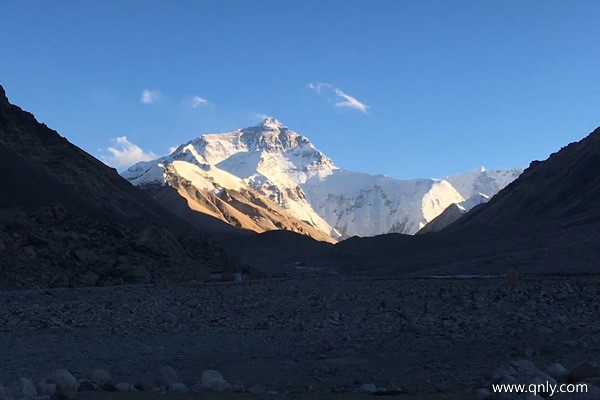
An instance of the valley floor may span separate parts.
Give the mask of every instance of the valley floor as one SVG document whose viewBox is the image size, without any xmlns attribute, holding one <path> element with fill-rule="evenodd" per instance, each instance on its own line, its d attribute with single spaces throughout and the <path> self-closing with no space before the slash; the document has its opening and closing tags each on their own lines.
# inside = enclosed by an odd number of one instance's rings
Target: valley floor
<svg viewBox="0 0 600 400">
<path fill-rule="evenodd" d="M 197 383 L 203 370 L 216 368 L 231 383 L 250 388 L 257 384 L 276 392 L 330 393 L 334 391 L 357 391 L 362 384 L 372 383 L 381 388 L 396 389 L 408 394 L 464 392 L 482 386 L 486 376 L 502 363 L 523 358 L 532 360 L 541 368 L 557 361 L 569 369 L 584 360 L 600 360 L 600 277 L 531 278 L 515 288 L 506 288 L 501 279 L 414 279 L 380 280 L 353 279 L 338 277 L 247 281 L 241 284 L 214 284 L 123 287 L 6 292 L 0 292 L 0 381 L 6 385 L 23 376 L 36 380 L 59 368 L 66 368 L 77 377 L 84 377 L 94 368 L 102 367 L 111 371 L 115 381 L 135 383 L 154 376 L 160 367 L 167 364 L 173 367 L 184 382 L 190 385 Z M 210 394 L 202 398 L 245 399 L 245 394 Z M 109 398 L 152 399 L 157 396 L 148 393 Z M 81 398 L 101 399 L 101 394 L 93 393 Z M 171 397 L 175 399 L 194 399 L 193 394 Z M 407 399 L 437 400 L 444 397 L 417 397 Z M 339 399 L 363 397 L 347 394 Z"/>
</svg>

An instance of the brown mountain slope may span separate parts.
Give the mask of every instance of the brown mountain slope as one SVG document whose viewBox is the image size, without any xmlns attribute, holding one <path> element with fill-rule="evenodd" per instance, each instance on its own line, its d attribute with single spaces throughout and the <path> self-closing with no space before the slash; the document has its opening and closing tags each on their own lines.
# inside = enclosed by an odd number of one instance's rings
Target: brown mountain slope
<svg viewBox="0 0 600 400">
<path fill-rule="evenodd" d="M 32 115 L 9 103 L 3 89 L 0 85 L 0 287 L 28 287 L 71 286 L 120 283 L 124 281 L 179 280 L 205 276 L 207 269 L 224 266 L 227 262 L 223 251 L 199 239 L 188 224 L 172 215 L 148 196 L 119 176 L 117 172 L 75 146 L 43 124 L 38 123 Z"/>
<path fill-rule="evenodd" d="M 241 230 L 247 230 L 259 233 L 274 230 L 285 230 L 309 236 L 317 240 L 332 243 L 336 243 L 333 238 L 311 225 L 292 216 L 280 206 L 257 191 L 247 186 L 238 190 L 221 188 L 218 194 L 214 191 L 196 187 L 193 182 L 183 177 L 179 174 L 175 165 L 165 165 L 164 175 L 167 186 L 175 190 L 187 203 L 190 212 L 180 209 L 180 216 L 187 220 L 194 220 L 193 214 L 203 214 L 207 217 L 215 218 Z M 155 199 L 169 209 L 173 201 L 172 197 L 159 197 L 152 195 Z M 158 185 L 153 184 L 140 186 L 145 190 L 156 193 Z M 232 234 L 232 229 L 226 231 Z"/>
<path fill-rule="evenodd" d="M 454 203 L 449 206 L 439 215 L 427 224 L 416 233 L 418 235 L 427 233 L 432 232 L 437 232 L 445 228 L 456 221 L 467 213 L 467 211 L 461 205 Z"/>
</svg>

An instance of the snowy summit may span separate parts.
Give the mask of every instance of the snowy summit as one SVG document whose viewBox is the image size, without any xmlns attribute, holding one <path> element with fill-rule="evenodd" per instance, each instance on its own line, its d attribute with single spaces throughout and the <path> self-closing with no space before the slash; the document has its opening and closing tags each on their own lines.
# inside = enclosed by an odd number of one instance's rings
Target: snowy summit
<svg viewBox="0 0 600 400">
<path fill-rule="evenodd" d="M 291 216 L 336 239 L 358 236 L 370 236 L 394 232 L 413 234 L 439 215 L 450 205 L 458 203 L 466 209 L 485 201 L 519 176 L 521 169 L 487 171 L 482 167 L 469 172 L 441 179 L 424 179 L 402 180 L 344 170 L 336 166 L 333 161 L 321 152 L 305 137 L 289 129 L 274 117 L 267 117 L 258 125 L 227 133 L 203 135 L 181 146 L 170 155 L 153 161 L 137 163 L 122 174 L 135 185 L 168 184 L 165 173 L 180 175 L 201 191 L 209 191 L 218 197 L 226 189 L 244 192 L 250 190 L 274 203 Z"/>
</svg>

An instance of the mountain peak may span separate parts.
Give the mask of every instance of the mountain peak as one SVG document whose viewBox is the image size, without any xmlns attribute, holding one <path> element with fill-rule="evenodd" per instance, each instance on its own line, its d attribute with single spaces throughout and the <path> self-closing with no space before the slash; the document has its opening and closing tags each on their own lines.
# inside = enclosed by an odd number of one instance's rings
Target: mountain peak
<svg viewBox="0 0 600 400">
<path fill-rule="evenodd" d="M 10 104 L 9 103 L 6 93 L 2 85 L 0 85 L 0 103 L 2 103 L 6 105 Z"/>
<path fill-rule="evenodd" d="M 284 127 L 284 125 L 274 117 L 266 117 L 259 125 L 259 126 L 271 128 L 279 128 Z"/>
</svg>

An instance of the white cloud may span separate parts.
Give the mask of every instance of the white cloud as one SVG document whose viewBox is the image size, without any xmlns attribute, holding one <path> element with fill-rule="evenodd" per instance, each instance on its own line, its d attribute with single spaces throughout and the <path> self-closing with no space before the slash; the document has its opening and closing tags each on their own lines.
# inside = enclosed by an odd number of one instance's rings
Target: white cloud
<svg viewBox="0 0 600 400">
<path fill-rule="evenodd" d="M 190 102 L 190 103 L 193 108 L 196 108 L 204 106 L 210 105 L 210 104 L 207 99 L 197 96 L 193 96 Z"/>
<path fill-rule="evenodd" d="M 255 117 L 258 119 L 262 121 L 263 120 L 269 117 L 269 116 L 263 113 L 257 113 L 256 112 Z"/>
<path fill-rule="evenodd" d="M 345 100 L 336 103 L 334 107 L 346 107 L 358 110 L 366 114 L 369 107 L 365 104 L 359 101 L 355 98 L 349 95 L 348 95 L 338 88 L 336 87 L 335 92 L 338 96 L 343 98 Z"/>
<path fill-rule="evenodd" d="M 154 90 L 144 89 L 142 92 L 141 96 L 140 101 L 145 104 L 151 104 L 155 103 L 160 99 L 163 97 L 161 92 L 159 91 L 161 90 Z"/>
<path fill-rule="evenodd" d="M 107 156 L 101 156 L 101 160 L 106 164 L 115 168 L 130 166 L 140 161 L 149 161 L 158 158 L 152 151 L 145 151 L 137 145 L 129 141 L 125 135 L 112 140 L 113 146 L 108 147 L 106 151 L 111 154 Z"/>
<path fill-rule="evenodd" d="M 335 107 L 342 108 L 349 108 L 357 110 L 367 114 L 367 110 L 369 106 L 344 92 L 339 88 L 335 87 L 330 84 L 326 83 L 309 83 L 308 87 L 320 95 L 323 88 L 330 89 L 337 97 L 337 102 L 335 103 Z"/>
<path fill-rule="evenodd" d="M 308 86 L 311 89 L 320 94 L 322 86 L 323 87 L 332 88 L 332 86 L 326 83 L 309 83 Z"/>
<path fill-rule="evenodd" d="M 168 155 L 170 155 L 179 147 L 177 146 L 173 146 L 171 147 L 170 147 L 168 151 Z"/>
</svg>

